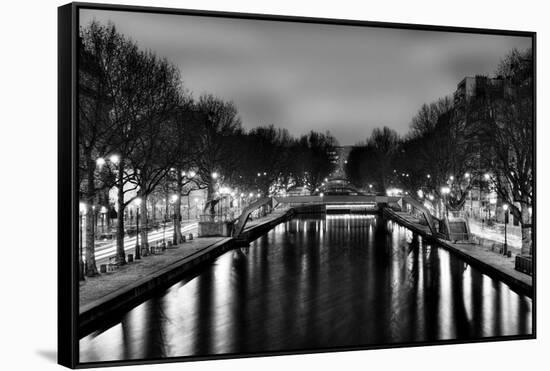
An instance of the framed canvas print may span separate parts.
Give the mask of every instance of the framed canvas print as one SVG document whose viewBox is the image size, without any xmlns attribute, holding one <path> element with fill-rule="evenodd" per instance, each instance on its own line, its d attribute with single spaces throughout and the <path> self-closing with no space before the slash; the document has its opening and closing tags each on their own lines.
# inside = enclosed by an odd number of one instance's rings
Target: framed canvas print
<svg viewBox="0 0 550 371">
<path fill-rule="evenodd" d="M 59 266 L 59 363 L 72 368 L 412 346 L 535 338 L 536 227 L 535 156 L 535 32 L 465 28 L 78 3 L 59 7 Z"/>
</svg>

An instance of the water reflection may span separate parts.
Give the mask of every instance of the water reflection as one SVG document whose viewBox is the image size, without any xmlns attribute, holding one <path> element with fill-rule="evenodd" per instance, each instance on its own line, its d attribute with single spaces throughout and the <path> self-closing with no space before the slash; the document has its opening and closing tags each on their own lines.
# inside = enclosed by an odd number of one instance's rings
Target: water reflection
<svg viewBox="0 0 550 371">
<path fill-rule="evenodd" d="M 117 325 L 92 334 L 80 340 L 81 362 L 96 361 L 302 349 L 454 339 L 466 339 L 531 333 L 531 300 L 510 290 L 507 286 L 481 273 L 445 250 L 430 246 L 422 238 L 395 224 L 380 222 L 376 217 L 348 216 L 301 218 L 280 225 L 245 248 L 225 253 L 193 279 L 187 278 L 128 312 Z"/>
</svg>

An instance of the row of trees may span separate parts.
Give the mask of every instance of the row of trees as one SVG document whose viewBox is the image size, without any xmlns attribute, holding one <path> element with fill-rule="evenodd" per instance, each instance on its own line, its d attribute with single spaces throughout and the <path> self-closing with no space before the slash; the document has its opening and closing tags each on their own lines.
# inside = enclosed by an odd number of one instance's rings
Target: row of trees
<svg viewBox="0 0 550 371">
<path fill-rule="evenodd" d="M 270 126 L 257 128 L 250 131 L 244 130 L 234 104 L 207 94 L 194 99 L 184 86 L 178 68 L 165 59 L 160 58 L 150 51 L 139 50 L 137 44 L 118 32 L 113 24 L 105 25 L 94 22 L 80 29 L 79 79 L 79 170 L 80 196 L 86 205 L 86 271 L 88 275 L 97 275 L 91 205 L 97 205 L 99 197 L 115 186 L 117 193 L 116 201 L 117 221 L 117 262 L 125 265 L 124 238 L 124 211 L 133 202 L 139 200 L 142 222 L 147 225 L 148 218 L 147 199 L 154 201 L 170 194 L 174 196 L 176 217 L 179 221 L 181 197 L 196 189 L 205 189 L 207 195 L 206 212 L 213 213 L 217 198 L 217 188 L 222 184 L 234 186 L 243 192 L 252 191 L 267 195 L 298 184 L 314 188 L 333 170 L 328 153 L 336 143 L 332 135 L 312 132 L 299 138 L 292 138 L 287 131 Z M 148 248 L 147 228 L 141 228 L 142 247 Z M 181 238 L 179 223 L 175 223 L 177 239 Z"/>
<path fill-rule="evenodd" d="M 373 184 L 379 192 L 385 192 L 389 186 L 401 187 L 409 192 L 412 196 L 429 194 L 439 205 L 442 200 L 450 210 L 460 210 L 464 205 L 468 192 L 474 188 L 496 192 L 502 202 L 508 204 L 511 212 L 522 225 L 522 254 L 529 254 L 531 246 L 531 213 L 533 201 L 534 123 L 532 50 L 523 51 L 513 50 L 501 62 L 495 72 L 495 79 L 477 75 L 475 93 L 468 97 L 445 97 L 430 104 L 424 104 L 412 120 L 409 133 L 402 139 L 390 128 L 375 129 L 366 142 L 358 145 L 351 151 L 346 169 L 350 180 L 360 187 L 366 188 L 367 184 Z"/>
</svg>

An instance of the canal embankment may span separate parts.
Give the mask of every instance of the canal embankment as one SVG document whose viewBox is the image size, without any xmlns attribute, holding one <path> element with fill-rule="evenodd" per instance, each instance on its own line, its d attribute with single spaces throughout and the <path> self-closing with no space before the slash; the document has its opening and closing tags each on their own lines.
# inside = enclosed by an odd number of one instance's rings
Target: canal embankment
<svg viewBox="0 0 550 371">
<path fill-rule="evenodd" d="M 238 238 L 230 237 L 199 237 L 168 248 L 160 253 L 150 255 L 120 267 L 115 271 L 88 278 L 80 283 L 79 290 L 79 337 L 84 336 L 101 326 L 116 318 L 118 313 L 123 313 L 143 300 L 156 291 L 168 287 L 181 279 L 184 274 L 191 274 L 201 266 L 212 261 L 227 251 L 247 244 L 251 241 L 264 234 L 277 225 L 291 218 L 295 212 L 293 208 L 281 211 L 274 212 L 264 217 L 253 220 Z"/>
<path fill-rule="evenodd" d="M 507 257 L 494 251 L 487 246 L 467 242 L 455 243 L 443 239 L 437 236 L 433 236 L 427 226 L 422 224 L 413 217 L 405 213 L 397 212 L 389 208 L 384 208 L 382 213 L 383 217 L 392 220 L 415 233 L 456 255 L 469 264 L 479 269 L 488 275 L 508 285 L 515 291 L 531 298 L 533 297 L 533 284 L 531 276 L 515 270 L 515 262 L 514 257 Z"/>
</svg>

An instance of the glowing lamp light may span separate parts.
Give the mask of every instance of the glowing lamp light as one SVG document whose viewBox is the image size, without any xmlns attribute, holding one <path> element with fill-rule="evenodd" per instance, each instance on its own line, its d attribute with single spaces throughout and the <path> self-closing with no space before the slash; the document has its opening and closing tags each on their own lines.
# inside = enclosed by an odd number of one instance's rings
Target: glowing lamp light
<svg viewBox="0 0 550 371">
<path fill-rule="evenodd" d="M 104 158 L 102 157 L 101 157 L 97 159 L 96 162 L 97 166 L 102 167 L 106 162 Z"/>
<path fill-rule="evenodd" d="M 454 176 L 452 175 L 448 178 L 452 181 L 454 180 Z"/>
<path fill-rule="evenodd" d="M 216 172 L 212 172 L 211 176 L 213 180 L 214 179 L 217 179 L 219 176 L 220 175 Z"/>
<path fill-rule="evenodd" d="M 450 193 L 450 188 L 445 186 L 446 187 L 442 187 L 441 189 L 441 193 L 445 195 Z"/>
<path fill-rule="evenodd" d="M 487 173 L 485 174 L 484 175 L 485 180 L 489 180 L 490 178 L 490 174 Z"/>
<path fill-rule="evenodd" d="M 464 175 L 464 177 L 468 179 L 469 177 L 470 179 L 470 173 L 468 172 L 467 171 Z"/>
<path fill-rule="evenodd" d="M 253 192 L 249 193 L 249 197 L 251 198 L 255 195 L 252 193 Z"/>
<path fill-rule="evenodd" d="M 195 171 L 189 171 L 188 174 L 189 177 L 192 178 L 196 175 Z"/>
<path fill-rule="evenodd" d="M 178 197 L 178 196 L 177 194 L 173 194 L 171 197 L 171 203 L 173 203 L 177 201 Z"/>
<path fill-rule="evenodd" d="M 141 204 L 142 200 L 141 198 L 136 198 L 134 201 L 137 206 L 139 206 Z"/>
<path fill-rule="evenodd" d="M 321 192 L 320 195 L 320 197 L 324 197 L 324 193 Z"/>
<path fill-rule="evenodd" d="M 120 157 L 118 155 L 114 154 L 109 157 L 110 162 L 112 162 L 114 164 L 118 164 L 120 161 Z"/>
<path fill-rule="evenodd" d="M 107 208 L 104 206 L 102 206 L 100 210 L 100 212 L 104 214 L 105 213 L 107 212 Z"/>
<path fill-rule="evenodd" d="M 79 205 L 79 211 L 81 212 L 85 212 L 87 208 L 87 206 L 84 202 L 80 202 Z"/>
<path fill-rule="evenodd" d="M 501 207 L 503 207 L 504 211 L 507 211 L 509 207 L 508 204 L 505 204 Z"/>
</svg>

